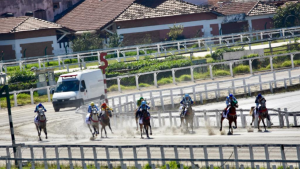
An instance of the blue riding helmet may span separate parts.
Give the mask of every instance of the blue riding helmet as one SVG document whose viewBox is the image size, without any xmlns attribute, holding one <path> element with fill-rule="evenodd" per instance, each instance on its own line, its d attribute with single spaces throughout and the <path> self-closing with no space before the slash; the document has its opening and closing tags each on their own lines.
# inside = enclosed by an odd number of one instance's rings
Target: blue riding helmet
<svg viewBox="0 0 300 169">
<path fill-rule="evenodd" d="M 39 102 L 38 107 L 42 107 L 42 104 L 40 103 Z"/>
<path fill-rule="evenodd" d="M 189 94 L 185 94 L 185 97 L 189 97 Z"/>
<path fill-rule="evenodd" d="M 146 101 L 142 101 L 141 105 L 146 105 Z"/>
<path fill-rule="evenodd" d="M 233 94 L 230 94 L 229 97 L 233 97 Z"/>
<path fill-rule="evenodd" d="M 258 98 L 262 97 L 262 96 L 259 92 L 258 97 Z"/>
</svg>

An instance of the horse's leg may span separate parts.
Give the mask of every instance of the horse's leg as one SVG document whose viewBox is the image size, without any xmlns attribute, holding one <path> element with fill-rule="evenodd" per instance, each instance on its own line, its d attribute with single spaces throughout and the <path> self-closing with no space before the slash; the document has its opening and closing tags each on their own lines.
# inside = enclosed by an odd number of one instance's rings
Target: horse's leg
<svg viewBox="0 0 300 169">
<path fill-rule="evenodd" d="M 266 128 L 266 126 L 263 118 L 262 121 L 265 129 L 265 133 L 267 131 Z"/>
<path fill-rule="evenodd" d="M 144 125 L 144 127 L 146 134 L 147 138 L 149 138 L 148 131 L 148 125 Z"/>
<path fill-rule="evenodd" d="M 252 123 L 251 121 L 250 125 L 251 127 L 255 119 L 255 116 L 253 112 L 252 117 Z"/>
<path fill-rule="evenodd" d="M 258 131 L 261 132 L 260 127 L 261 118 L 259 118 L 258 123 Z"/>
<path fill-rule="evenodd" d="M 136 123 L 137 129 L 136 129 L 138 132 L 138 126 L 139 126 L 138 122 L 138 118 L 136 118 Z"/>
<path fill-rule="evenodd" d="M 234 128 L 235 130 L 237 127 L 237 117 L 235 117 L 234 120 L 235 125 Z"/>
<path fill-rule="evenodd" d="M 46 139 L 48 139 L 47 134 L 47 129 L 45 125 L 44 130 L 44 132 L 46 136 Z"/>
<path fill-rule="evenodd" d="M 106 128 L 105 127 L 107 126 L 104 126 L 104 129 L 106 137 L 107 139 L 107 135 Z"/>
<path fill-rule="evenodd" d="M 112 134 L 113 134 L 110 123 L 109 121 L 108 125 L 109 129 L 110 129 Z"/>
<path fill-rule="evenodd" d="M 222 124 L 224 119 L 225 118 L 221 116 L 220 125 L 221 123 L 220 127 L 220 131 L 222 131 Z"/>
<path fill-rule="evenodd" d="M 104 127 L 103 126 L 102 124 L 101 127 L 101 138 L 103 138 L 102 133 Z"/>
<path fill-rule="evenodd" d="M 150 131 L 150 135 L 152 135 L 152 128 L 150 124 L 149 123 Z"/>
<path fill-rule="evenodd" d="M 271 124 L 272 126 L 273 124 L 270 119 L 270 116 L 267 111 L 267 119 Z"/>
<path fill-rule="evenodd" d="M 233 134 L 231 132 L 231 123 L 232 121 L 228 119 L 229 123 L 229 128 L 228 135 L 229 135 Z"/>
<path fill-rule="evenodd" d="M 142 129 L 143 127 L 141 123 L 140 126 L 141 138 L 143 138 L 142 133 Z"/>
<path fill-rule="evenodd" d="M 38 133 L 39 141 L 41 141 L 40 133 L 38 125 L 36 125 L 36 128 Z"/>
</svg>

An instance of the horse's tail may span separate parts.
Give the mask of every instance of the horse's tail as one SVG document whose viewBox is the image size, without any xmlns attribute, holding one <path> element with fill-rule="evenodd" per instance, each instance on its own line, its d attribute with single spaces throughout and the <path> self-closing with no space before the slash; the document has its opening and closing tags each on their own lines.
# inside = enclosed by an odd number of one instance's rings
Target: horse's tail
<svg viewBox="0 0 300 169">
<path fill-rule="evenodd" d="M 248 114 L 252 115 L 255 107 L 251 107 L 250 113 Z"/>
</svg>

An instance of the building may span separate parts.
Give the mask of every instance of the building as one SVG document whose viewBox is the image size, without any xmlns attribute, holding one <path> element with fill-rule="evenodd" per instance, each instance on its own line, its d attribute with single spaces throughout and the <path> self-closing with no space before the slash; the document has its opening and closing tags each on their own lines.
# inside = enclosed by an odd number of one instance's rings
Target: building
<svg viewBox="0 0 300 169">
<path fill-rule="evenodd" d="M 18 60 L 30 57 L 35 57 L 48 55 L 52 55 L 65 54 L 66 52 L 70 52 L 68 41 L 66 37 L 73 32 L 70 30 L 58 24 L 39 19 L 33 17 L 24 16 L 20 17 L 16 17 L 0 18 L 0 54 L 1 60 L 9 60 L 14 59 Z"/>
<path fill-rule="evenodd" d="M 28 16 L 38 18 L 43 20 L 52 21 L 61 17 L 65 13 L 76 6 L 84 0 L 1 0 L 0 7 L 0 16 L 1 18 L 6 17 L 11 17 Z"/>
</svg>

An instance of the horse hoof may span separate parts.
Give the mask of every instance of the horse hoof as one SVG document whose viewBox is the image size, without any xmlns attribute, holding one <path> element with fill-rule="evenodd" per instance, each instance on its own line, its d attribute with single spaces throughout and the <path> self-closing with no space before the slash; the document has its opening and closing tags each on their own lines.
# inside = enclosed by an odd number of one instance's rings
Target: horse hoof
<svg viewBox="0 0 300 169">
<path fill-rule="evenodd" d="M 252 123 L 249 124 L 252 126 Z"/>
<path fill-rule="evenodd" d="M 45 138 L 48 139 L 48 137 Z"/>
<path fill-rule="evenodd" d="M 232 135 L 232 133 L 230 132 L 228 132 L 228 135 Z"/>
<path fill-rule="evenodd" d="M 152 135 L 152 133 L 149 134 Z"/>
<path fill-rule="evenodd" d="M 265 130 L 265 132 L 270 132 L 267 130 Z"/>
<path fill-rule="evenodd" d="M 141 137 L 141 139 L 144 139 L 144 137 Z"/>
<path fill-rule="evenodd" d="M 259 129 L 258 132 L 262 132 L 263 131 Z"/>
<path fill-rule="evenodd" d="M 233 129 L 237 129 L 238 128 L 234 126 Z"/>
</svg>

